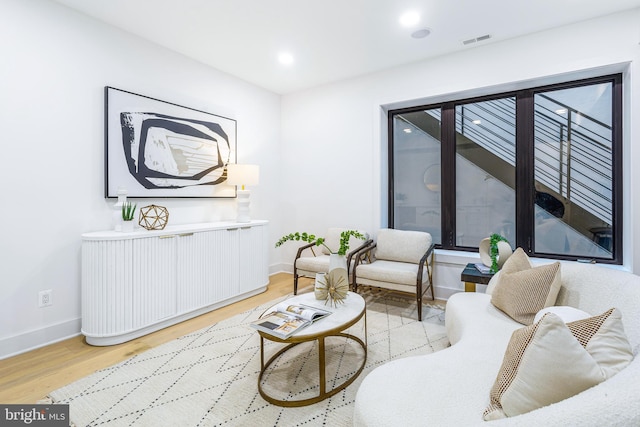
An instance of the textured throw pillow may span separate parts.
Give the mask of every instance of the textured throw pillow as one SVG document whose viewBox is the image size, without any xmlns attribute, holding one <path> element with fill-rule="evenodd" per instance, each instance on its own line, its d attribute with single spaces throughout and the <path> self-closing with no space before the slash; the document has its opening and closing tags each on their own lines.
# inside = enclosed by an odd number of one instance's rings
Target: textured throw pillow
<svg viewBox="0 0 640 427">
<path fill-rule="evenodd" d="M 490 394 L 490 404 L 484 413 L 484 419 L 488 421 L 522 414 L 568 398 L 602 382 L 628 365 L 632 358 L 631 349 L 623 329 L 619 310 L 611 309 L 601 315 L 565 324 L 559 317 L 552 313 L 545 314 L 540 321 L 532 325 L 514 331 L 504 357 L 502 365 Z"/>
<path fill-rule="evenodd" d="M 584 319 L 591 317 L 590 314 L 582 310 L 569 306 L 550 306 L 542 309 L 536 314 L 533 322 L 535 323 L 539 321 L 546 313 L 554 313 L 565 323 L 571 322 Z"/>
<path fill-rule="evenodd" d="M 568 323 L 567 324 L 572 333 L 584 347 L 591 356 L 598 364 L 602 370 L 605 378 L 609 378 L 627 366 L 633 358 L 632 350 L 624 330 L 621 314 L 619 310 L 613 308 L 600 315 Z"/>
<path fill-rule="evenodd" d="M 518 248 L 511 257 L 507 259 L 500 273 L 500 277 L 493 290 L 491 300 L 492 304 L 516 321 L 525 325 L 532 324 L 536 314 L 542 308 L 554 305 L 561 286 L 560 269 L 560 263 L 556 262 L 538 267 L 532 267 L 526 254 L 522 249 Z"/>
</svg>

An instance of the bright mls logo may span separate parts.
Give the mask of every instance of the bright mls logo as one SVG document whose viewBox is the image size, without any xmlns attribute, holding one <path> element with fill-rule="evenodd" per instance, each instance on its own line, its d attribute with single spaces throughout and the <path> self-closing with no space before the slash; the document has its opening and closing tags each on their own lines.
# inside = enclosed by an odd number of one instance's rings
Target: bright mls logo
<svg viewBox="0 0 640 427">
<path fill-rule="evenodd" d="M 0 426 L 22 426 L 27 425 L 45 427 L 69 427 L 69 405 L 0 405 Z"/>
</svg>

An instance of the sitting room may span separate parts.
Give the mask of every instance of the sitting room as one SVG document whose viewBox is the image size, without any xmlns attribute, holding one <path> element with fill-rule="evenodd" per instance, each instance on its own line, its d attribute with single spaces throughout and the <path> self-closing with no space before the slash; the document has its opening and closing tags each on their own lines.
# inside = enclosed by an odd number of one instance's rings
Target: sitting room
<svg viewBox="0 0 640 427">
<path fill-rule="evenodd" d="M 639 352 L 640 228 L 634 225 L 640 203 L 634 142 L 640 131 L 640 0 L 492 2 L 336 2 L 87 0 L 1 0 L 2 58 L 0 102 L 5 119 L 4 163 L 0 171 L 4 199 L 0 315 L 0 421 L 31 421 L 31 425 L 329 425 L 333 426 L 456 425 L 640 426 L 640 398 L 634 390 L 640 378 Z M 323 314 L 319 320 L 288 319 L 281 335 L 255 325 L 298 304 Z"/>
</svg>

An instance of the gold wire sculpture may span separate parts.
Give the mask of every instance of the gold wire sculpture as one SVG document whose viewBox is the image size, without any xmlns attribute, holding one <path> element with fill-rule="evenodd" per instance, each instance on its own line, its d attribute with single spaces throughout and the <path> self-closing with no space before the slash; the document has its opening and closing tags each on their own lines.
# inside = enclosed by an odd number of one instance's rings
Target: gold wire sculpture
<svg viewBox="0 0 640 427">
<path fill-rule="evenodd" d="M 169 215 L 167 208 L 160 206 L 154 205 L 150 205 L 140 209 L 139 225 L 144 228 L 148 230 L 160 230 L 164 229 L 168 221 Z"/>
<path fill-rule="evenodd" d="M 340 268 L 332 270 L 322 277 L 318 278 L 315 289 L 315 293 L 316 299 L 325 300 L 325 306 L 328 302 L 335 307 L 339 303 L 343 303 L 349 289 L 349 285 L 347 279 L 347 270 Z"/>
</svg>

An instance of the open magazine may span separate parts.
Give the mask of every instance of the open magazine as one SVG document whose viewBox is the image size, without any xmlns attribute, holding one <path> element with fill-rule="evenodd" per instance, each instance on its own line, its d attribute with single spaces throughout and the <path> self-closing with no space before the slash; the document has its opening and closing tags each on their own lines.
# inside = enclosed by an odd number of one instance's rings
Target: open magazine
<svg viewBox="0 0 640 427">
<path fill-rule="evenodd" d="M 287 338 L 295 332 L 331 314 L 332 312 L 301 304 L 292 304 L 286 300 L 276 305 L 273 311 L 256 321 L 251 323 L 251 326 L 258 330 L 268 333 L 283 339 Z"/>
</svg>

